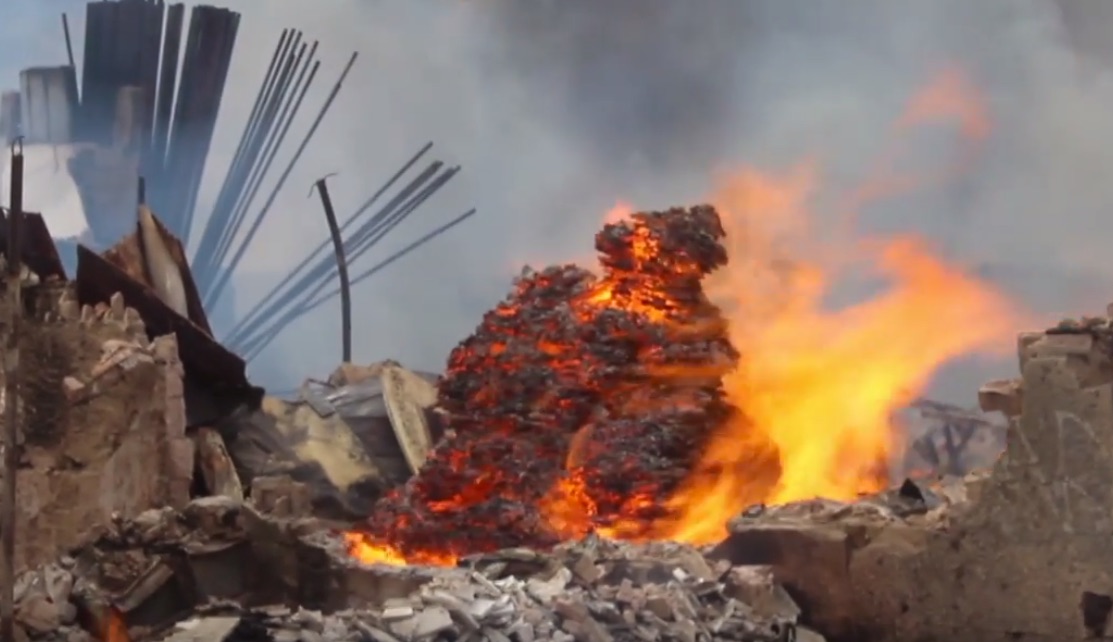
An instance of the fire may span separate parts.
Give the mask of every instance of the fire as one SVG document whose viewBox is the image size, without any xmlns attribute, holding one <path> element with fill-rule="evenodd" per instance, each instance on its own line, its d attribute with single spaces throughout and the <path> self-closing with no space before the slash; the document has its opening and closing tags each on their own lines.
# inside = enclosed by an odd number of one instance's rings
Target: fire
<svg viewBox="0 0 1113 642">
<path fill-rule="evenodd" d="M 115 608 L 109 608 L 102 628 L 103 629 L 100 638 L 103 642 L 131 642 L 127 627 L 122 616 Z"/>
<path fill-rule="evenodd" d="M 746 418 L 728 423 L 717 433 L 697 470 L 669 503 L 671 516 L 654 530 L 653 537 L 703 544 L 721 540 L 726 522 L 749 503 L 782 503 L 816 497 L 844 499 L 879 489 L 886 480 L 882 469 L 894 447 L 891 415 L 929 384 L 933 373 L 946 362 L 964 354 L 1001 347 L 1000 337 L 1007 336 L 1015 318 L 1007 301 L 994 290 L 931 254 L 925 244 L 913 238 L 867 239 L 853 246 L 853 255 L 888 280 L 888 288 L 876 297 L 836 310 L 827 310 L 822 303 L 838 273 L 843 257 L 816 252 L 785 256 L 777 249 L 793 245 L 793 225 L 775 242 L 758 229 L 766 221 L 804 221 L 811 182 L 796 174 L 781 179 L 748 171 L 725 183 L 719 195 L 729 237 L 738 243 L 731 255 L 748 259 L 712 276 L 709 290 L 730 318 L 732 342 L 744 352 L 743 365 L 723 378 L 730 402 L 746 410 Z M 764 488 L 754 484 L 751 449 L 775 447 L 780 465 L 774 483 Z M 800 260 L 802 256 L 821 257 L 812 261 Z"/>
<path fill-rule="evenodd" d="M 644 471 L 628 470 L 631 482 L 624 497 L 602 495 L 589 462 L 599 455 L 598 426 L 587 416 L 559 455 L 566 471 L 537 502 L 550 536 L 569 539 L 593 531 L 617 539 L 666 539 L 704 545 L 722 539 L 727 521 L 749 505 L 824 497 L 843 500 L 881 488 L 887 482 L 885 469 L 894 448 L 893 414 L 928 385 L 939 366 L 961 355 L 996 349 L 1015 324 L 1014 310 L 999 293 L 933 254 L 928 244 L 914 237 L 876 238 L 851 231 L 857 209 L 869 201 L 933 181 L 893 180 L 891 157 L 881 164 L 885 169 L 848 194 L 854 211 L 837 211 L 835 221 L 823 220 L 812 211 L 822 184 L 822 167 L 808 162 L 779 175 L 748 168 L 720 178 L 711 200 L 723 221 L 729 263 L 705 279 L 706 294 L 724 312 L 729 340 L 741 355 L 736 365 L 674 363 L 641 353 L 646 378 L 660 381 L 720 378 L 727 402 L 738 411 L 717 422 L 689 473 L 666 498 L 655 485 L 642 483 Z M 709 329 L 690 325 L 683 313 L 692 302 L 674 298 L 675 279 L 700 279 L 709 267 L 681 252 L 666 251 L 660 236 L 633 216 L 633 207 L 620 202 L 606 214 L 606 224 L 625 226 L 629 248 L 617 257 L 603 253 L 603 275 L 565 304 L 585 326 L 597 328 L 610 310 L 635 315 L 653 327 L 667 327 L 678 342 Z M 534 351 L 549 358 L 557 376 L 576 379 L 613 414 L 626 417 L 651 410 L 685 414 L 709 403 L 697 387 L 673 386 L 665 397 L 652 385 L 611 389 L 595 379 L 605 366 L 555 331 L 535 338 Z M 989 133 L 989 119 L 970 82 L 952 70 L 914 97 L 893 130 L 900 132 L 925 123 L 954 123 L 964 139 L 975 145 Z M 509 502 L 529 496 L 511 472 L 495 466 L 426 504 L 426 520 L 487 501 L 497 487 Z M 370 563 L 453 563 L 455 552 L 399 549 L 362 533 L 346 534 L 351 555 Z M 837 287 L 867 279 L 875 294 L 838 308 L 828 304 Z M 574 401 L 540 396 L 534 403 L 534 414 L 572 412 Z M 483 362 L 470 353 L 465 364 L 505 368 L 505 344 L 492 344 Z M 498 378 L 480 387 L 466 403 L 481 407 L 500 395 Z M 511 319 L 519 310 L 500 306 L 488 319 Z M 486 428 L 511 434 L 516 428 L 511 420 L 506 425 Z M 951 174 L 961 164 L 951 164 L 935 178 Z"/>
</svg>

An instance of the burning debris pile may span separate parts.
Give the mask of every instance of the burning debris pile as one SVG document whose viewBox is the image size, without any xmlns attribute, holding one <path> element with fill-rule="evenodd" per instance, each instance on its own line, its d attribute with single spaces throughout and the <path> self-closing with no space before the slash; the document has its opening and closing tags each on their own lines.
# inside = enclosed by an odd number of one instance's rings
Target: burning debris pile
<svg viewBox="0 0 1113 642">
<path fill-rule="evenodd" d="M 719 379 L 738 359 L 727 337 L 725 321 L 700 288 L 703 276 L 726 263 L 721 222 L 714 208 L 706 206 L 635 214 L 625 221 L 607 225 L 595 238 L 603 269 L 600 277 L 571 264 L 523 274 L 508 297 L 485 316 L 477 331 L 454 350 L 439 386 L 439 406 L 445 413 L 448 433 L 415 479 L 380 503 L 370 519 L 366 536 L 352 536 L 357 549 L 370 559 L 441 560 L 523 544 L 545 548 L 595 530 L 633 536 L 662 516 L 661 502 L 690 473 L 712 429 L 734 411 L 725 401 Z"/>
</svg>

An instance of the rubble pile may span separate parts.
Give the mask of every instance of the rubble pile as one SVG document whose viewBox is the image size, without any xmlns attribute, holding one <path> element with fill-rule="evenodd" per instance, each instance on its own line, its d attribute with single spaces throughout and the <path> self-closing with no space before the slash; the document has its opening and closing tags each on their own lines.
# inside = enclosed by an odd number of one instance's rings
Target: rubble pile
<svg viewBox="0 0 1113 642">
<path fill-rule="evenodd" d="M 340 537 L 313 520 L 284 520 L 258 512 L 253 506 L 225 498 L 206 498 L 193 501 L 182 510 L 151 509 L 133 520 L 116 520 L 95 542 L 58 561 L 19 575 L 16 591 L 17 622 L 29 640 L 78 642 L 95 638 L 117 640 L 378 640 L 407 642 L 444 640 L 507 641 L 739 640 L 749 642 L 822 639 L 797 624 L 800 609 L 764 566 L 733 566 L 725 560 L 711 561 L 693 547 L 664 543 L 640 545 L 610 542 L 593 537 L 560 545 L 548 553 L 519 548 L 466 557 L 457 568 L 402 568 L 365 566 L 347 559 Z"/>
<path fill-rule="evenodd" d="M 16 526 L 19 533 L 34 533 L 34 537 L 17 537 L 16 567 L 33 566 L 53 559 L 62 551 L 81 543 L 96 525 L 107 523 L 113 512 L 132 516 L 153 505 L 183 506 L 189 499 L 194 467 L 192 442 L 186 431 L 182 371 L 174 335 L 148 340 L 141 318 L 116 295 L 97 305 L 79 305 L 71 283 L 49 280 L 28 291 L 30 322 L 23 337 L 24 422 L 22 426 Z"/>
<path fill-rule="evenodd" d="M 326 381 L 306 383 L 295 400 L 264 396 L 258 409 L 237 413 L 218 424 L 230 456 L 244 483 L 253 487 L 257 478 L 287 475 L 307 485 L 314 514 L 340 520 L 359 521 L 371 512 L 375 501 L 387 490 L 404 484 L 420 466 L 440 429 L 432 409 L 437 394 L 432 382 L 394 362 L 388 361 L 364 366 L 343 363 Z"/>
<path fill-rule="evenodd" d="M 367 525 L 368 538 L 394 546 L 412 559 L 421 559 L 424 550 L 460 555 L 522 545 L 549 547 L 617 519 L 648 523 L 660 514 L 659 502 L 687 475 L 710 430 L 732 411 L 723 398 L 719 377 L 737 361 L 718 309 L 705 298 L 700 279 L 726 262 L 721 221 L 712 206 L 636 214 L 621 223 L 609 224 L 595 237 L 603 268 L 601 277 L 571 265 L 524 273 L 511 294 L 485 317 L 476 331 L 453 351 L 440 384 L 438 405 L 445 414 L 447 433 L 416 478 L 378 504 Z"/>
</svg>

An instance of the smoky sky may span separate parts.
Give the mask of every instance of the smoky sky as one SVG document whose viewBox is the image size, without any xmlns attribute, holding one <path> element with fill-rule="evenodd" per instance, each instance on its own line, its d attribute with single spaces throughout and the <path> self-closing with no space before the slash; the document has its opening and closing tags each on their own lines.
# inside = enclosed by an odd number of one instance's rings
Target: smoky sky
<svg viewBox="0 0 1113 642">
<path fill-rule="evenodd" d="M 757 7 L 728 0 L 705 1 L 699 8 L 666 0 L 617 0 L 610 2 L 572 0 L 531 3 L 500 2 L 489 5 L 486 28 L 493 32 L 497 44 L 488 60 L 492 69 L 516 81 L 554 88 L 571 99 L 557 107 L 557 121 L 596 158 L 622 168 L 646 165 L 657 172 L 692 162 L 706 164 L 718 157 L 729 143 L 721 134 L 737 117 L 734 90 L 739 69 L 739 43 L 750 37 L 747 18 Z M 554 91 L 539 91 L 533 98 L 541 106 L 552 100 Z"/>
<path fill-rule="evenodd" d="M 892 125 L 912 95 L 943 69 L 961 69 L 983 97 L 993 130 L 959 176 L 873 204 L 860 214 L 867 232 L 919 234 L 948 259 L 995 281 L 1021 305 L 1048 319 L 1102 311 L 1113 295 L 1113 267 L 1107 258 L 1113 223 L 1113 12 L 1102 3 L 1065 0 L 941 0 L 897 3 L 880 0 L 332 0 L 224 1 L 244 16 L 201 198 L 202 211 L 212 201 L 282 27 L 297 27 L 320 41 L 324 68 L 295 131 L 304 129 L 350 52 L 361 56 L 327 119 L 285 188 L 234 282 L 235 309 L 241 314 L 303 254 L 306 239 L 324 240 L 327 228 L 307 188 L 327 172 L 338 211 L 350 212 L 426 140 L 434 140 L 436 156 L 463 166 L 463 173 L 376 249 L 380 259 L 441 221 L 475 205 L 476 218 L 355 290 L 355 360 L 392 359 L 437 372 L 452 346 L 472 330 L 523 265 L 585 258 L 605 210 L 618 200 L 653 209 L 706 199 L 715 175 L 745 166 L 776 172 L 809 158 L 822 166 L 821 204 L 862 184 L 894 138 Z M 83 2 L 8 0 L 0 5 L 0 85 L 15 85 L 19 68 L 64 61 L 59 12 L 69 11 L 80 58 Z M 283 388 L 330 370 L 339 358 L 338 310 L 331 306 L 290 328 L 251 369 L 260 382 Z M 901 137 L 900 168 L 932 168 L 967 149 L 953 127 L 926 127 Z M 1013 359 L 955 365 L 939 375 L 933 394 L 968 405 L 981 379 L 1015 373 Z"/>
</svg>

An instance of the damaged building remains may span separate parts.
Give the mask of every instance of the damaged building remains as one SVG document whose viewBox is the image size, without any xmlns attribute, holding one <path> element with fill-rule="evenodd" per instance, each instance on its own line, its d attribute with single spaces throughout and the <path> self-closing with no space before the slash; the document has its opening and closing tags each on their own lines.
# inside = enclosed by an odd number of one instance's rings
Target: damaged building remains
<svg viewBox="0 0 1113 642">
<path fill-rule="evenodd" d="M 58 133 L 34 119 L 37 82 L 78 91 L 75 70 L 25 74 L 24 93 L 0 100 L 0 128 L 13 142 L 0 229 L 4 274 L 0 313 L 5 498 L 0 553 L 12 584 L 0 605 L 13 639 L 58 642 L 436 641 L 740 642 L 1060 642 L 1113 638 L 1113 560 L 1106 560 L 1113 523 L 1113 312 L 1018 336 L 1019 376 L 982 386 L 976 411 L 922 399 L 907 404 L 909 438 L 898 456 L 877 459 L 871 484 L 839 499 L 775 500 L 784 470 L 782 445 L 756 428 L 756 411 L 727 392 L 726 382 L 749 358 L 707 283 L 729 261 L 723 212 L 710 204 L 628 214 L 604 224 L 594 239 L 599 264 L 527 270 L 449 356 L 443 373 L 418 373 L 393 360 L 363 365 L 344 360 L 326 380 L 308 379 L 296 395 L 275 396 L 248 380 L 245 356 L 269 340 L 250 328 L 270 311 L 226 333 L 207 314 L 223 286 L 219 262 L 185 253 L 201 152 L 193 150 L 164 167 L 167 152 L 129 156 L 117 141 L 91 140 L 113 120 L 125 130 L 172 147 L 171 94 L 152 96 L 177 71 L 148 60 L 120 88 L 106 85 L 113 60 L 87 45 L 88 75 L 73 115 L 79 184 L 99 170 L 123 177 L 124 195 L 81 189 L 88 211 L 98 211 L 95 234 L 59 242 L 48 212 L 34 213 L 24 176 L 29 159 L 16 132 L 47 142 Z M 126 0 L 90 4 L 89 23 L 108 34 L 132 10 L 176 51 L 185 10 L 179 5 Z M 198 20 L 219 45 L 204 55 L 191 46 L 183 83 L 210 73 L 223 85 L 239 15 L 201 6 Z M 414 209 L 442 183 L 438 161 L 349 243 L 361 247 L 384 234 L 383 221 Z M 220 91 L 172 112 L 208 144 Z M 311 302 L 335 275 L 323 269 L 305 272 Z M 129 110 L 151 115 L 154 132 L 124 127 Z M 291 34 L 284 34 L 274 60 L 301 60 Z M 129 159 L 123 168 L 94 159 L 107 150 Z M 237 210 L 234 193 L 220 207 Z"/>
</svg>

